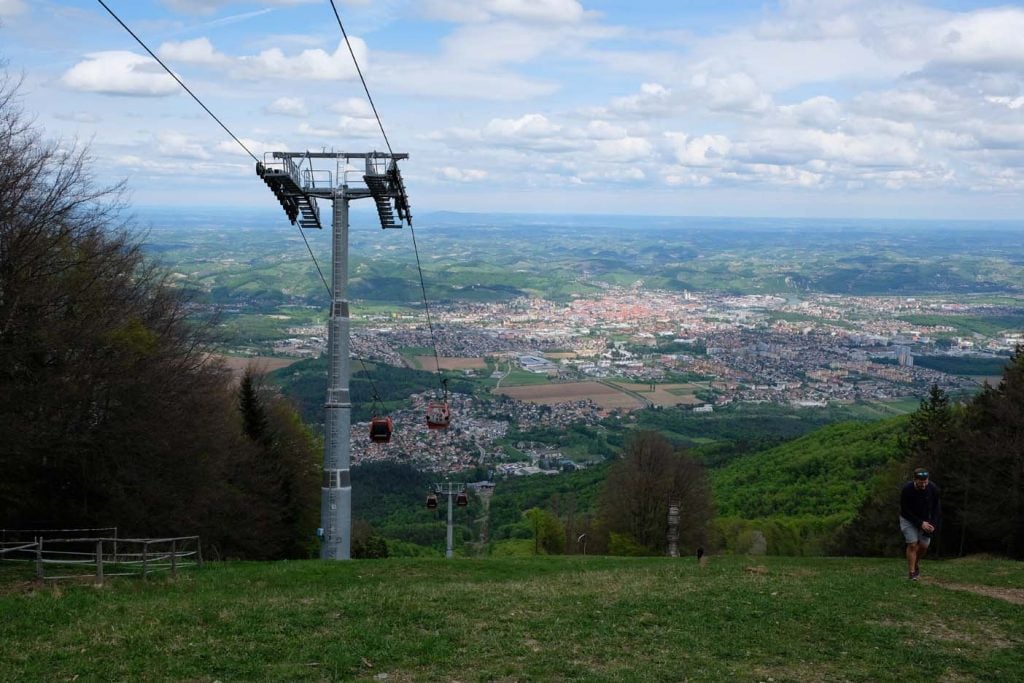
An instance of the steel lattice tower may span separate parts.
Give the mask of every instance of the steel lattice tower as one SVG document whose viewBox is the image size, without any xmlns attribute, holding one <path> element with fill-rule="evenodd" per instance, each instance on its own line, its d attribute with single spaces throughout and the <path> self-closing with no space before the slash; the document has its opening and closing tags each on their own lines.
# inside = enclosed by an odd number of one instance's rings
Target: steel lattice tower
<svg viewBox="0 0 1024 683">
<path fill-rule="evenodd" d="M 332 201 L 332 247 L 331 298 L 328 331 L 329 370 L 325 406 L 325 443 L 321 503 L 322 559 L 346 560 L 351 558 L 351 519 L 350 436 L 351 416 L 349 341 L 350 327 L 349 302 L 347 296 L 348 277 L 349 201 L 368 197 L 374 199 L 382 228 L 401 228 L 401 221 L 412 222 L 407 199 L 397 162 L 409 155 L 374 152 L 364 153 L 306 152 L 302 153 L 274 152 L 265 156 L 265 162 L 257 162 L 257 173 L 277 197 L 290 221 L 301 229 L 322 228 L 316 198 Z M 314 160 L 332 159 L 335 169 L 313 170 Z M 365 170 L 361 171 L 349 165 L 352 160 L 364 160 Z M 349 184 L 349 175 L 362 175 L 357 182 Z"/>
</svg>

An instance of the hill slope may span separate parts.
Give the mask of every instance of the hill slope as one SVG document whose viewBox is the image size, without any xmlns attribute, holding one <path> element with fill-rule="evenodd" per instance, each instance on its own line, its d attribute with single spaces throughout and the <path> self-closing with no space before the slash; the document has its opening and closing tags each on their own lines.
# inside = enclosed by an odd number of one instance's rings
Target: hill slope
<svg viewBox="0 0 1024 683">
<path fill-rule="evenodd" d="M 712 473 L 713 491 L 719 515 L 751 519 L 779 516 L 852 517 L 867 491 L 867 486 L 877 468 L 897 457 L 897 438 L 904 429 L 909 418 L 902 416 L 872 423 L 846 423 L 828 426 L 769 450 L 740 457 Z"/>
<path fill-rule="evenodd" d="M 470 560 L 413 559 L 343 562 L 223 563 L 163 580 L 114 580 L 102 588 L 68 583 L 40 588 L 3 579 L 10 567 L 0 567 L 0 667 L 9 680 L 329 680 L 448 681 L 452 680 L 621 681 L 751 681 L 890 680 L 901 670 L 917 681 L 1017 680 L 1024 669 L 1024 621 L 1012 599 L 1023 599 L 1024 565 L 1015 561 L 969 561 L 926 562 L 922 583 L 907 582 L 899 559 L 772 558 L 712 557 L 705 567 L 689 559 L 576 557 Z"/>
</svg>

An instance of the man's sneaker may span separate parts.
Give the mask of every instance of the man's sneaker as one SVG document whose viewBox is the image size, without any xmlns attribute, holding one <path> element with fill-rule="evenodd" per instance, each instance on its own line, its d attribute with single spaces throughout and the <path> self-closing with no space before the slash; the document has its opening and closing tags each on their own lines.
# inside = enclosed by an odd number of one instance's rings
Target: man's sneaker
<svg viewBox="0 0 1024 683">
<path fill-rule="evenodd" d="M 909 580 L 913 581 L 917 581 L 919 580 L 920 570 L 916 570 L 909 574 Z"/>
</svg>

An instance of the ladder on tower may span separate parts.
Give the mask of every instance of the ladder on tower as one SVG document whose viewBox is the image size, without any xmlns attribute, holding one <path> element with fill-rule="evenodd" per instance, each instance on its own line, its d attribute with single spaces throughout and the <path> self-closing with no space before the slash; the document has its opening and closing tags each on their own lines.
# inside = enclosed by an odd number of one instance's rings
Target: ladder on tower
<svg viewBox="0 0 1024 683">
<path fill-rule="evenodd" d="M 371 196 L 374 200 L 382 228 L 401 228 L 402 221 L 411 225 L 411 213 L 405 187 L 396 163 L 392 161 L 385 173 L 369 172 L 364 175 L 364 179 Z"/>
<path fill-rule="evenodd" d="M 297 180 L 297 175 L 290 172 L 284 168 L 276 168 L 257 161 L 257 173 L 271 190 L 281 205 L 291 223 L 297 224 L 302 228 L 322 228 L 319 216 L 319 210 L 313 198 L 301 188 Z"/>
</svg>

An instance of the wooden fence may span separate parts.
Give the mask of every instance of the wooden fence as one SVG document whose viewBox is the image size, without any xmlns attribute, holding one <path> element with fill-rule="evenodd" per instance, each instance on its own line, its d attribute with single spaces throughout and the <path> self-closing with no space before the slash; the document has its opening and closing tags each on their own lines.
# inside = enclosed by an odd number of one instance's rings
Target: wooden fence
<svg viewBox="0 0 1024 683">
<path fill-rule="evenodd" d="M 97 582 L 102 582 L 106 577 L 121 576 L 141 576 L 145 578 L 157 573 L 168 572 L 172 575 L 185 568 L 202 568 L 201 539 L 197 536 L 140 539 L 112 537 L 52 538 L 37 536 L 32 541 L 0 540 L 0 560 L 32 563 L 35 567 L 35 578 L 40 581 L 94 577 Z"/>
</svg>

